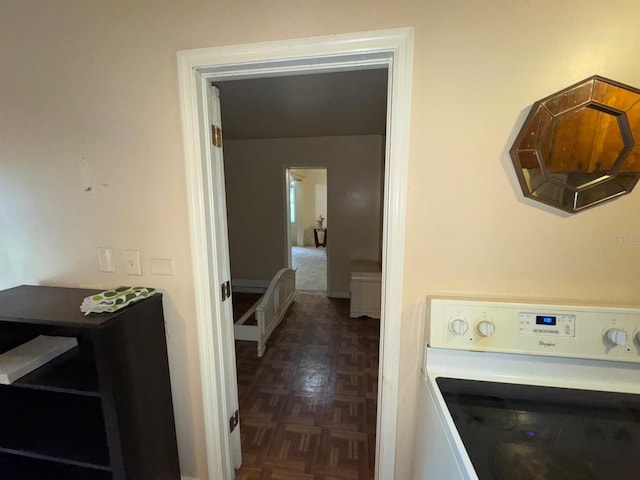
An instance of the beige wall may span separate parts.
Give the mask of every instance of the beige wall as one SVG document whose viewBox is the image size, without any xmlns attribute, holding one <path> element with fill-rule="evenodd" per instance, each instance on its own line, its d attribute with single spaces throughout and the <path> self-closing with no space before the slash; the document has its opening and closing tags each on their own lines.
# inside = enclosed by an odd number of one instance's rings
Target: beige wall
<svg viewBox="0 0 640 480">
<path fill-rule="evenodd" d="M 332 221 L 328 239 L 328 279 L 330 294 L 338 296 L 349 296 L 349 264 L 351 259 L 377 259 L 380 250 L 379 235 L 381 149 L 382 137 L 375 135 L 348 136 L 234 141 L 226 141 L 224 146 L 230 252 L 233 279 L 268 280 L 286 264 L 285 254 L 284 177 L 286 167 L 326 167 L 327 207 L 324 216 Z M 303 191 L 314 199 L 311 203 L 315 204 L 315 181 L 310 177 L 302 182 Z M 308 206 L 304 222 L 305 231 L 315 223 L 315 210 Z"/>
<path fill-rule="evenodd" d="M 132 281 L 123 274 L 122 249 L 141 249 L 144 275 L 134 281 L 164 289 L 172 377 L 183 473 L 205 479 L 202 417 L 188 232 L 175 54 L 182 49 L 407 26 L 415 26 L 415 53 L 407 215 L 407 229 L 399 416 L 398 478 L 407 478 L 423 331 L 425 294 L 439 292 L 572 298 L 587 301 L 640 304 L 640 191 L 568 219 L 522 201 L 506 152 L 530 103 L 595 73 L 640 87 L 640 62 L 635 61 L 640 44 L 640 4 L 635 0 L 446 1 L 442 0 L 262 1 L 149 0 L 88 2 L 83 0 L 6 0 L 0 9 L 0 288 L 23 283 L 111 286 Z M 96 246 L 113 246 L 119 263 L 116 275 L 97 271 Z M 148 276 L 148 258 L 175 258 L 175 277 Z M 79 164 L 89 164 L 92 192 L 87 192 Z"/>
</svg>

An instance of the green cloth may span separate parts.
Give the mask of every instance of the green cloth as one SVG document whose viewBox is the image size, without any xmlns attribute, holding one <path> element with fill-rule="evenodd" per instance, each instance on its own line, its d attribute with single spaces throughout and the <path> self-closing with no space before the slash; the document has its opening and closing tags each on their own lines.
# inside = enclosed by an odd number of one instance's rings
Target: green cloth
<svg viewBox="0 0 640 480">
<path fill-rule="evenodd" d="M 155 289 L 146 287 L 137 287 L 121 286 L 114 289 L 95 294 L 85 298 L 79 309 L 87 315 L 91 313 L 114 312 L 131 304 L 149 297 L 155 294 Z"/>
</svg>

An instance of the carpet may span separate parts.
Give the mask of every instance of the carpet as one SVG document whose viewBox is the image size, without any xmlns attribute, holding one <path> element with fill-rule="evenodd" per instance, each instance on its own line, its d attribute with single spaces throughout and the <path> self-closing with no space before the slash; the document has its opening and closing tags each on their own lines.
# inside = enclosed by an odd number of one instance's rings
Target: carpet
<svg viewBox="0 0 640 480">
<path fill-rule="evenodd" d="M 311 246 L 292 246 L 292 268 L 296 270 L 296 290 L 307 291 L 321 291 L 325 292 L 327 289 L 327 264 L 326 249 L 322 247 L 318 248 Z"/>
</svg>

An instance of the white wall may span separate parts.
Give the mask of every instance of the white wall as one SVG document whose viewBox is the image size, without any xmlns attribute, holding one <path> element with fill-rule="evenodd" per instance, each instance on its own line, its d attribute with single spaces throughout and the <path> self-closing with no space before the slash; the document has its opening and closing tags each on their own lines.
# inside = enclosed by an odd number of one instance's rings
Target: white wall
<svg viewBox="0 0 640 480">
<path fill-rule="evenodd" d="M 287 166 L 326 167 L 327 203 L 326 217 L 332 221 L 328 239 L 329 294 L 337 296 L 349 296 L 349 262 L 353 259 L 377 259 L 379 255 L 381 149 L 382 138 L 376 135 L 362 136 L 325 137 L 235 141 L 226 141 L 224 146 L 230 252 L 233 279 L 268 280 L 286 263 L 284 212 L 284 173 Z M 315 191 L 316 179 L 309 177 L 302 182 L 303 195 L 314 199 L 306 202 L 304 226 L 306 231 L 315 225 Z"/>
<path fill-rule="evenodd" d="M 290 235 L 291 245 L 296 246 L 304 246 L 304 223 L 301 212 L 303 212 L 304 208 L 303 198 L 305 189 L 302 181 L 294 181 L 294 193 L 290 191 L 290 195 L 294 195 L 293 204 L 295 222 L 291 224 L 291 231 Z"/>
<path fill-rule="evenodd" d="M 83 0 L 4 0 L 0 8 L 0 287 L 26 283 L 110 286 L 133 281 L 123 273 L 122 249 L 140 248 L 143 260 L 143 277 L 132 280 L 164 289 L 170 359 L 182 473 L 204 480 L 205 467 L 200 386 L 175 54 L 183 49 L 408 26 L 415 26 L 415 44 L 403 309 L 399 389 L 398 479 L 408 478 L 412 453 L 412 432 L 424 328 L 424 297 L 437 292 L 572 298 L 577 301 L 640 304 L 640 191 L 567 219 L 522 200 L 507 152 L 528 107 L 536 100 L 595 73 L 640 87 L 640 62 L 635 61 L 640 45 L 638 0 L 486 1 L 410 0 L 295 1 L 109 0 L 91 3 Z M 95 247 L 115 247 L 118 262 L 116 275 L 98 272 Z M 148 259 L 154 257 L 175 259 L 175 277 L 149 276 Z M 93 190 L 87 194 L 79 166 L 83 159 L 90 164 Z M 331 229 L 339 229 L 330 213 Z"/>
</svg>

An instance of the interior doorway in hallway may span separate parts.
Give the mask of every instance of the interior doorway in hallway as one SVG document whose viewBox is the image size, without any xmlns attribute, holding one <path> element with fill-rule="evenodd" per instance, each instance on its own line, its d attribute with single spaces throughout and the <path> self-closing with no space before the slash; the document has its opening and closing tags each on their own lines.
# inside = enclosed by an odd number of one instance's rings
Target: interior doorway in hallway
<svg viewBox="0 0 640 480">
<path fill-rule="evenodd" d="M 287 202 L 288 245 L 290 252 L 290 267 L 296 270 L 296 290 L 300 291 L 325 293 L 327 289 L 327 267 L 328 231 L 327 208 L 327 168 L 286 168 Z"/>
</svg>

